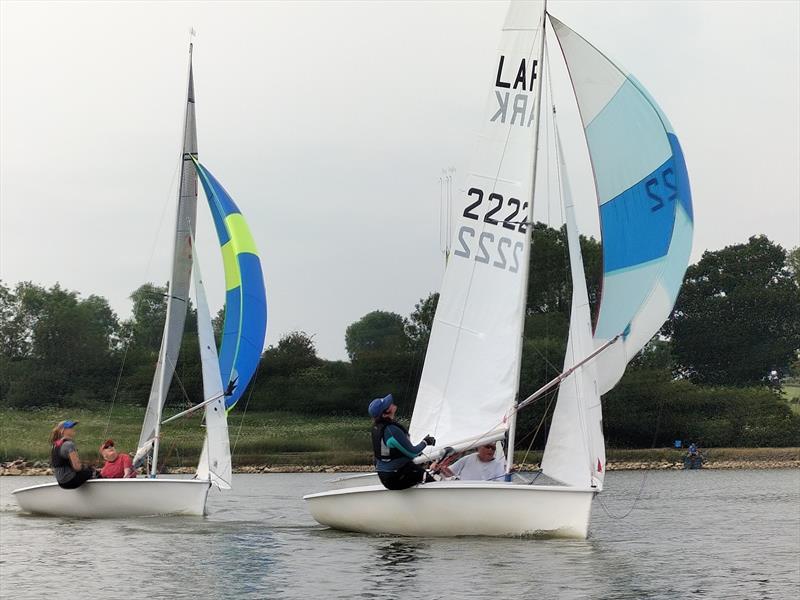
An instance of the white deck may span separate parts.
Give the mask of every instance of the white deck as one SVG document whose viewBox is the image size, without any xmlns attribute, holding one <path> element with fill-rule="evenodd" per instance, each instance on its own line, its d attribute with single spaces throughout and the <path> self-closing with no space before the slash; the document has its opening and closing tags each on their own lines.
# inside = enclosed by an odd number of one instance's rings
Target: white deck
<svg viewBox="0 0 800 600">
<path fill-rule="evenodd" d="M 314 518 L 320 523 L 336 529 L 365 533 L 444 537 L 457 536 L 546 536 L 586 539 L 595 489 L 493 482 L 444 481 L 425 484 L 401 491 L 390 491 L 379 485 L 360 486 L 308 495 L 304 497 Z"/>
<path fill-rule="evenodd" d="M 133 479 L 91 479 L 75 490 L 62 489 L 56 482 L 17 489 L 12 492 L 22 511 L 33 514 L 68 517 L 105 518 L 168 515 L 203 515 L 210 485 L 208 481 L 194 479 L 137 478 Z"/>
</svg>

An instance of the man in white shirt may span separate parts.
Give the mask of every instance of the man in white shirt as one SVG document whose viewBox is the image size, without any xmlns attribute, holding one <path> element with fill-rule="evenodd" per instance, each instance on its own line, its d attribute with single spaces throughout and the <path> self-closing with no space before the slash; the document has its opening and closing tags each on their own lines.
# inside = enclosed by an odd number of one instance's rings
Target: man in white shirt
<svg viewBox="0 0 800 600">
<path fill-rule="evenodd" d="M 495 458 L 496 444 L 492 443 L 479 446 L 477 452 L 463 457 L 450 466 L 439 465 L 440 470 L 446 477 L 456 477 L 461 480 L 503 481 L 505 473 L 504 462 Z"/>
</svg>

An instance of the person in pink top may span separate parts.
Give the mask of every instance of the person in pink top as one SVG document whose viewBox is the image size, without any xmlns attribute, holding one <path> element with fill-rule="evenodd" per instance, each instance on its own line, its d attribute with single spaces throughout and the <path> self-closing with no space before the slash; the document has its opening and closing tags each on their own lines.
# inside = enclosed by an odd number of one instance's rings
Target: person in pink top
<svg viewBox="0 0 800 600">
<path fill-rule="evenodd" d="M 118 453 L 112 439 L 107 439 L 100 448 L 100 453 L 106 462 L 100 472 L 101 478 L 123 478 L 136 477 L 137 473 L 132 464 L 132 461 L 129 455 L 125 453 Z"/>
</svg>

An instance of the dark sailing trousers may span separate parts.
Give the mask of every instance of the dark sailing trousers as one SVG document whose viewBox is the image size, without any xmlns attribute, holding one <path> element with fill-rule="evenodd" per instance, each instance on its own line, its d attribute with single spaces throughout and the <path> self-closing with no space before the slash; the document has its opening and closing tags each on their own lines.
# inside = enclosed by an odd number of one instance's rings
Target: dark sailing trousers
<svg viewBox="0 0 800 600">
<path fill-rule="evenodd" d="M 76 472 L 75 476 L 69 481 L 62 484 L 59 481 L 59 486 L 64 489 L 74 489 L 79 487 L 88 480 L 93 478 L 95 474 L 95 470 L 91 468 L 86 467 Z"/>
<path fill-rule="evenodd" d="M 426 471 L 424 468 L 412 462 L 410 462 L 393 472 L 379 472 L 378 475 L 380 480 L 384 487 L 390 490 L 400 490 L 409 488 L 421 483 L 426 483 L 435 481 Z"/>
</svg>

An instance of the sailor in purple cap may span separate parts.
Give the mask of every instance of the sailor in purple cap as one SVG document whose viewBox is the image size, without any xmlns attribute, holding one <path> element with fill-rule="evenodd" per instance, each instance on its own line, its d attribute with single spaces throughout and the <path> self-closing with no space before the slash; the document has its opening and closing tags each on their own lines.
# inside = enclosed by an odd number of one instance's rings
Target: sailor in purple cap
<svg viewBox="0 0 800 600">
<path fill-rule="evenodd" d="M 59 486 L 66 489 L 74 489 L 80 486 L 88 480 L 97 477 L 97 471 L 93 467 L 82 464 L 78 456 L 77 449 L 74 442 L 75 430 L 79 421 L 67 420 L 58 423 L 52 431 L 50 436 L 51 450 L 51 464 Z"/>
<path fill-rule="evenodd" d="M 397 408 L 393 401 L 393 396 L 390 394 L 382 398 L 377 398 L 370 403 L 368 409 L 369 414 L 374 420 L 372 431 L 372 442 L 376 469 L 380 480 L 386 489 L 395 490 L 405 489 L 421 483 L 426 483 L 434 480 L 425 469 L 412 461 L 429 445 L 435 445 L 435 439 L 428 434 L 418 445 L 413 445 L 406 428 L 394 419 Z"/>
</svg>

